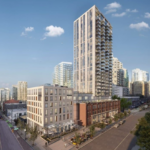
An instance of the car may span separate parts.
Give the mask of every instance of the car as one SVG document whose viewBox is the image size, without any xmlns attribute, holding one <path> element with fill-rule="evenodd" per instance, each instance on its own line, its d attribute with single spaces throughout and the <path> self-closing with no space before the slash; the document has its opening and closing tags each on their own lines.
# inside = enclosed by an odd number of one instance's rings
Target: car
<svg viewBox="0 0 150 150">
<path fill-rule="evenodd" d="M 123 123 L 123 121 L 120 121 L 119 124 L 122 125 Z"/>
<path fill-rule="evenodd" d="M 117 128 L 119 127 L 119 124 L 115 124 L 114 127 Z"/>
</svg>

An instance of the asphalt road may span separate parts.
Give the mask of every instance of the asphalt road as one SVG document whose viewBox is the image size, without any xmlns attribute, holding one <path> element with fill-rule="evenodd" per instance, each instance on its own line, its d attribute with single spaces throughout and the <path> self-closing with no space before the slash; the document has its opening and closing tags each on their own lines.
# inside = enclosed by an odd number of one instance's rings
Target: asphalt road
<svg viewBox="0 0 150 150">
<path fill-rule="evenodd" d="M 105 133 L 101 135 L 95 139 L 90 143 L 79 149 L 84 150 L 93 150 L 91 149 L 98 150 L 130 150 L 135 146 L 136 142 L 136 137 L 134 135 L 130 134 L 130 131 L 134 129 L 135 126 L 138 121 L 138 119 L 144 116 L 144 114 L 148 111 L 141 111 L 143 112 L 138 112 L 133 114 L 127 119 L 125 123 L 118 128 L 113 128 L 109 130 Z"/>
<path fill-rule="evenodd" d="M 0 149 L 3 150 L 23 150 L 22 146 L 20 144 L 14 135 L 11 131 L 6 122 L 2 120 L 0 120 Z"/>
</svg>

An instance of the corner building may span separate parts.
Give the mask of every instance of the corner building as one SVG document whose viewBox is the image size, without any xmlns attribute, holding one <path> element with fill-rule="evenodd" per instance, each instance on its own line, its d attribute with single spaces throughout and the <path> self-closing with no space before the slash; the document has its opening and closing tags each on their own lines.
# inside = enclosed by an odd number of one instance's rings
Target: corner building
<svg viewBox="0 0 150 150">
<path fill-rule="evenodd" d="M 28 88 L 27 93 L 27 123 L 32 127 L 37 126 L 40 131 L 43 131 L 43 128 L 48 127 L 49 131 L 60 132 L 61 132 L 68 129 L 72 126 L 73 122 L 73 90 L 74 89 L 61 86 L 61 87 L 56 85 L 54 86 L 42 86 L 30 88 Z"/>
<path fill-rule="evenodd" d="M 98 96 L 100 98 L 108 97 L 110 98 L 111 97 L 112 89 L 112 26 L 95 5 L 91 8 L 76 20 L 74 22 L 74 91 L 78 91 L 80 93 L 90 93 L 94 96 Z"/>
</svg>

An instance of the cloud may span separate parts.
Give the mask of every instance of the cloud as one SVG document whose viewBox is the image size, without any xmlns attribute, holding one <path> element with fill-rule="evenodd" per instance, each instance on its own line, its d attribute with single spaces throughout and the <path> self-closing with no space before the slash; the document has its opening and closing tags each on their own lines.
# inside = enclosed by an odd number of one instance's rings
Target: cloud
<svg viewBox="0 0 150 150">
<path fill-rule="evenodd" d="M 34 31 L 34 27 L 26 27 L 25 29 L 21 34 L 21 36 L 26 36 L 27 34 L 27 32 L 31 32 Z"/>
<path fill-rule="evenodd" d="M 51 25 L 49 26 L 47 26 L 45 30 L 48 31 L 44 34 L 44 38 L 42 39 L 46 39 L 46 37 L 56 37 L 62 35 L 64 33 L 64 29 L 63 28 Z"/>
<path fill-rule="evenodd" d="M 109 9 L 111 10 L 106 11 L 106 14 L 113 13 L 111 12 L 116 12 L 118 10 L 114 9 Z"/>
<path fill-rule="evenodd" d="M 150 13 L 147 12 L 147 14 L 146 12 L 144 17 L 146 18 L 150 18 Z"/>
<path fill-rule="evenodd" d="M 129 28 L 130 27 L 132 29 L 140 30 L 145 28 L 150 29 L 149 25 L 147 23 L 143 22 L 135 24 L 130 24 Z"/>
<path fill-rule="evenodd" d="M 45 37 L 44 37 L 40 40 L 45 40 L 47 38 Z"/>
<path fill-rule="evenodd" d="M 126 12 L 130 12 L 130 9 L 126 9 Z"/>
<path fill-rule="evenodd" d="M 121 5 L 119 3 L 115 2 L 108 4 L 107 5 L 104 9 L 108 10 L 111 9 L 116 9 L 121 8 Z"/>
<path fill-rule="evenodd" d="M 34 30 L 34 27 L 29 27 L 25 28 L 26 33 L 27 32 L 30 32 Z"/>
<path fill-rule="evenodd" d="M 128 9 L 126 9 L 126 12 L 131 12 L 135 13 L 139 11 L 136 9 L 132 10 Z"/>
<path fill-rule="evenodd" d="M 125 12 L 118 14 L 119 13 L 113 14 L 111 15 L 114 17 L 122 17 L 126 15 L 126 13 Z"/>
<path fill-rule="evenodd" d="M 118 11 L 116 10 L 122 7 L 121 6 L 119 3 L 115 2 L 112 3 L 108 4 L 107 5 L 104 9 L 107 10 L 106 13 L 107 14 L 114 12 Z"/>
<path fill-rule="evenodd" d="M 135 9 L 131 11 L 131 12 L 135 13 L 139 11 Z"/>
</svg>

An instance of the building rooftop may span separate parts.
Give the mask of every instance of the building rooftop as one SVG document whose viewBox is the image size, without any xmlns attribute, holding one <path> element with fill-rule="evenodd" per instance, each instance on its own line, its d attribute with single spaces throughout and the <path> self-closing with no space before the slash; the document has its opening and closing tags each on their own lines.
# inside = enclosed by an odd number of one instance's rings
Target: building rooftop
<svg viewBox="0 0 150 150">
<path fill-rule="evenodd" d="M 4 102 L 5 104 L 8 103 L 19 103 L 20 101 L 12 99 L 13 100 L 8 100 Z"/>
<path fill-rule="evenodd" d="M 8 112 L 9 110 L 13 112 L 23 112 L 28 110 L 26 108 L 23 108 L 19 109 L 7 109 Z"/>
</svg>

